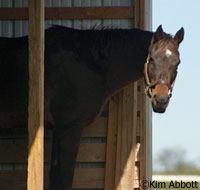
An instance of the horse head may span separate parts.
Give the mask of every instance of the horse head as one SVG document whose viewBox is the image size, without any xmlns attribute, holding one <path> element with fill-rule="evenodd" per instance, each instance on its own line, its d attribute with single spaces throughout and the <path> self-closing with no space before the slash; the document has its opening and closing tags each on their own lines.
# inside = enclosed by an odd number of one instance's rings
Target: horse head
<svg viewBox="0 0 200 190">
<path fill-rule="evenodd" d="M 174 37 L 162 31 L 162 26 L 159 26 L 152 38 L 146 63 L 145 62 L 144 72 L 146 84 L 147 85 L 145 90 L 146 94 L 150 97 L 153 109 L 156 112 L 161 113 L 165 112 L 166 108 L 168 105 L 171 95 L 172 97 L 172 92 L 174 85 L 177 73 L 178 66 L 180 63 L 179 50 L 178 52 L 179 45 L 182 41 L 184 36 L 184 29 L 182 28 L 176 33 Z"/>
</svg>

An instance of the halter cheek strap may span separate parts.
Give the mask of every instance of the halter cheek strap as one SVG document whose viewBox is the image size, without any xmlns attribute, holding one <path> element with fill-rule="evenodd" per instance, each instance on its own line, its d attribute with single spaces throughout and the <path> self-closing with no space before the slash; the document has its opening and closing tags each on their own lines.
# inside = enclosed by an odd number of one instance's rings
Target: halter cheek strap
<svg viewBox="0 0 200 190">
<path fill-rule="evenodd" d="M 144 91 L 146 95 L 150 98 L 151 98 L 151 95 L 149 91 L 150 89 L 151 84 L 149 79 L 148 72 L 148 65 L 150 60 L 150 56 L 149 53 L 145 63 L 144 68 L 144 75 L 146 83 L 146 87 Z"/>
<path fill-rule="evenodd" d="M 149 53 L 145 63 L 144 68 L 144 73 L 147 86 L 151 85 L 150 84 L 150 82 L 148 74 L 148 65 L 150 60 L 150 56 Z"/>
<path fill-rule="evenodd" d="M 148 65 L 151 57 L 149 53 L 148 55 L 144 66 L 144 75 L 146 83 L 146 87 L 144 91 L 146 95 L 150 98 L 152 97 L 150 92 L 150 88 L 151 89 L 157 85 L 160 84 L 168 86 L 170 92 L 169 94 L 169 98 L 173 97 L 172 96 L 172 93 L 176 78 L 174 80 L 172 84 L 169 84 L 169 83 L 162 80 L 159 80 L 151 83 L 149 79 L 148 70 Z"/>
</svg>

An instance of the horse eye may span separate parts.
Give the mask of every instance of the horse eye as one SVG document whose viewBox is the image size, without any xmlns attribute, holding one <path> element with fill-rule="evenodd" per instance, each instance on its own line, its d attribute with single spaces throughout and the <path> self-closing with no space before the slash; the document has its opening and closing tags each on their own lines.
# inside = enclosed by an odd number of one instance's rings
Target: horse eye
<svg viewBox="0 0 200 190">
<path fill-rule="evenodd" d="M 149 61 L 151 63 L 154 61 L 152 57 L 151 57 Z"/>
</svg>

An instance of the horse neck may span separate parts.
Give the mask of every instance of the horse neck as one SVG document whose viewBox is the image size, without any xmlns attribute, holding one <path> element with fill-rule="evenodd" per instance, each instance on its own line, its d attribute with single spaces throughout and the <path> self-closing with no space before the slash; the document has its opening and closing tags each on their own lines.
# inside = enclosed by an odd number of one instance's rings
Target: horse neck
<svg viewBox="0 0 200 190">
<path fill-rule="evenodd" d="M 127 85 L 131 83 L 136 81 L 143 76 L 144 63 L 145 63 L 148 54 L 148 50 L 153 33 L 139 30 L 131 29 L 133 30 L 129 30 L 123 31 L 123 36 L 125 37 L 119 36 L 116 40 L 110 51 L 110 55 L 107 59 L 108 69 L 106 76 L 107 88 L 107 92 L 109 95 L 113 95 Z M 120 37 L 122 38 L 124 39 L 120 39 Z"/>
</svg>

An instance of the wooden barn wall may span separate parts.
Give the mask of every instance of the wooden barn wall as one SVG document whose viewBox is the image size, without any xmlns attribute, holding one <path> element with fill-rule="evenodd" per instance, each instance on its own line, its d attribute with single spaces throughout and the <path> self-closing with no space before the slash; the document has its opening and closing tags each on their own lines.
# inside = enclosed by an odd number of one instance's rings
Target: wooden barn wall
<svg viewBox="0 0 200 190">
<path fill-rule="evenodd" d="M 144 84 L 142 80 L 131 85 L 122 92 L 111 99 L 109 104 L 105 108 L 100 118 L 90 126 L 86 128 L 83 133 L 77 160 L 76 171 L 73 188 L 77 190 L 79 189 L 106 190 L 112 190 L 111 188 L 118 190 L 124 190 L 128 187 L 139 189 L 139 184 L 142 179 L 150 178 L 151 174 L 151 121 L 148 119 L 151 118 L 151 108 L 143 92 Z M 147 10 L 149 9 L 149 0 L 56 0 L 45 0 L 45 7 L 102 7 L 106 6 L 113 7 L 132 7 L 134 18 L 120 19 L 87 19 L 45 20 L 45 27 L 47 28 L 54 24 L 76 28 L 85 29 L 96 27 L 129 28 L 136 27 L 141 28 L 150 29 L 151 24 L 143 15 L 145 6 L 139 2 L 147 2 Z M 26 132 L 22 130 L 12 131 L 10 135 L 6 132 L 0 134 L 0 185 L 5 190 L 17 189 L 22 190 L 26 188 L 27 151 L 27 139 Z M 28 34 L 28 20 L 0 20 L 0 36 L 11 37 L 18 37 Z M 47 190 L 49 180 L 48 176 L 51 148 L 51 131 L 45 130 L 45 189 Z M 28 0 L 0 0 L 0 8 L 18 8 L 28 7 Z M 127 180 L 127 176 L 122 175 L 124 171 L 131 173 L 131 179 Z M 148 12 L 146 10 L 146 17 L 149 18 Z M 143 21 L 146 19 L 148 23 Z M 134 13 L 134 6 L 136 10 Z"/>
<path fill-rule="evenodd" d="M 51 24 L 62 25 L 70 27 L 82 29 L 86 29 L 94 27 L 100 27 L 98 28 L 104 27 L 125 28 L 129 28 L 133 27 L 134 23 L 133 19 L 103 19 L 99 20 L 94 19 L 90 20 L 85 19 L 83 20 L 77 20 L 72 19 L 68 20 L 46 20 L 45 23 L 45 27 L 47 28 L 51 26 L 53 25 Z M 110 7 L 133 7 L 134 5 L 134 1 L 132 0 L 45 0 L 45 7 L 105 7 L 103 6 Z M 9 37 L 17 37 L 28 34 L 28 21 L 26 20 L 8 20 L 4 21 L 0 21 L 0 36 Z M 28 0 L 0 0 L 0 8 L 27 8 L 28 6 Z"/>
</svg>

